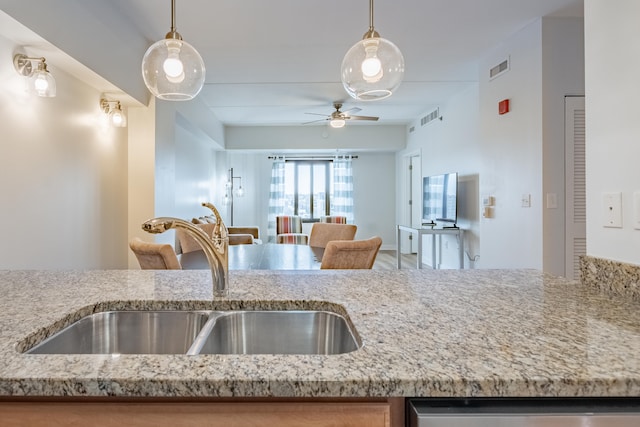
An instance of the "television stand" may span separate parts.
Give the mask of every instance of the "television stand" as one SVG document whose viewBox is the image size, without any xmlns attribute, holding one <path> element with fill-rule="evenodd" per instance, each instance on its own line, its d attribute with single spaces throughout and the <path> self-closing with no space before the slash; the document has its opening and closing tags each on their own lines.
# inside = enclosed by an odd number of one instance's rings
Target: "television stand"
<svg viewBox="0 0 640 427">
<path fill-rule="evenodd" d="M 455 223 L 451 226 L 444 226 L 441 228 L 446 229 L 459 229 L 459 228 Z"/>
<path fill-rule="evenodd" d="M 423 235 L 432 235 L 432 268 L 434 269 L 438 268 L 436 262 L 436 235 L 440 240 L 442 235 L 446 234 L 457 235 L 459 239 L 459 268 L 464 270 L 464 230 L 456 226 L 442 227 L 419 228 L 401 225 L 397 225 L 397 246 L 396 250 L 397 260 L 397 268 L 401 270 L 401 232 L 405 231 L 417 235 L 418 239 L 417 240 L 417 269 L 422 269 L 422 239 Z"/>
<path fill-rule="evenodd" d="M 420 224 L 422 225 L 422 227 L 428 226 L 433 228 L 433 226 L 434 228 L 437 224 L 433 221 L 429 222 Z"/>
</svg>

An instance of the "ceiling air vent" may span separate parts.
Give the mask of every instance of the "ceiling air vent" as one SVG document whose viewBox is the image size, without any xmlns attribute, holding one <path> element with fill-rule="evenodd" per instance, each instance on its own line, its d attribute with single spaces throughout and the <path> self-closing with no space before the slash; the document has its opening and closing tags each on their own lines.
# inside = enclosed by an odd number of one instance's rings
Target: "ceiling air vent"
<svg viewBox="0 0 640 427">
<path fill-rule="evenodd" d="M 511 58 L 507 57 L 508 58 L 493 67 L 489 70 L 489 75 L 490 79 L 488 80 L 492 80 L 497 77 L 510 70 L 510 59 Z"/>
<path fill-rule="evenodd" d="M 411 126 L 409 129 L 409 133 L 413 133 L 415 130 L 415 126 Z"/>
<path fill-rule="evenodd" d="M 421 126 L 423 126 L 431 122 L 436 119 L 440 118 L 439 109 L 439 108 L 434 109 L 432 112 L 421 118 Z"/>
</svg>

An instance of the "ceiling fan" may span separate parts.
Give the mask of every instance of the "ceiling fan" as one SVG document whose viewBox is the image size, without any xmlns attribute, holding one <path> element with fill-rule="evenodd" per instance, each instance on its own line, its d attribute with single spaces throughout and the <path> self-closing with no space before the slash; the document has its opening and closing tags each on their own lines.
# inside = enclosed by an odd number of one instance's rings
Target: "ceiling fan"
<svg viewBox="0 0 640 427">
<path fill-rule="evenodd" d="M 335 128 L 340 128 L 345 126 L 347 120 L 363 120 L 376 121 L 380 118 L 372 116 L 362 116 L 352 115 L 352 113 L 356 113 L 362 110 L 358 107 L 354 107 L 344 111 L 339 111 L 342 107 L 342 103 L 336 102 L 333 105 L 336 110 L 326 117 L 324 114 L 312 113 L 307 113 L 305 114 L 321 115 L 325 116 L 325 118 L 303 123 L 304 124 L 316 123 L 316 122 L 328 120 L 330 125 Z"/>
</svg>

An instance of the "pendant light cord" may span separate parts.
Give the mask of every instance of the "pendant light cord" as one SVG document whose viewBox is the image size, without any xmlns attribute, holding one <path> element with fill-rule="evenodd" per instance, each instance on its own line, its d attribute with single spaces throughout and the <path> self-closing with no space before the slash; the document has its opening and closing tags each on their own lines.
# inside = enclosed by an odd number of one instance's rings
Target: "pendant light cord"
<svg viewBox="0 0 640 427">
<path fill-rule="evenodd" d="M 374 38 L 380 37 L 378 33 L 375 31 L 374 26 L 374 9 L 373 0 L 370 0 L 369 27 L 368 31 L 364 34 L 363 39 Z"/>
<path fill-rule="evenodd" d="M 175 21 L 175 0 L 171 0 L 171 32 L 175 33 L 176 32 Z"/>
<path fill-rule="evenodd" d="M 369 31 L 372 32 L 374 31 L 374 1 L 372 0 L 370 0 L 370 8 L 369 25 Z"/>
</svg>

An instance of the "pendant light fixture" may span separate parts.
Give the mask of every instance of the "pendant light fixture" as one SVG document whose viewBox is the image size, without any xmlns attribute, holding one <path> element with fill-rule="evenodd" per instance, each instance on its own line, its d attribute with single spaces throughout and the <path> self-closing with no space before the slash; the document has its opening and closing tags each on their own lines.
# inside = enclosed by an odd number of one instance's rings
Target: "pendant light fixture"
<svg viewBox="0 0 640 427">
<path fill-rule="evenodd" d="M 188 43 L 182 40 L 181 35 L 176 31 L 175 22 L 175 0 L 171 0 L 171 28 L 163 40 L 158 41 L 149 47 L 142 60 L 142 73 L 145 84 L 154 96 L 162 100 L 180 101 L 191 100 L 198 94 L 204 85 L 205 75 L 205 65 L 199 53 Z"/>
<path fill-rule="evenodd" d="M 373 22 L 374 11 L 373 0 L 370 0 L 370 19 L 368 31 L 364 34 L 363 39 L 359 41 L 346 53 L 341 66 L 341 77 L 344 88 L 350 96 L 358 100 L 367 101 L 383 99 L 391 95 L 398 87 L 402 81 L 404 73 L 404 57 L 396 45 L 389 41 L 380 37 L 379 32 L 375 31 Z"/>
</svg>

